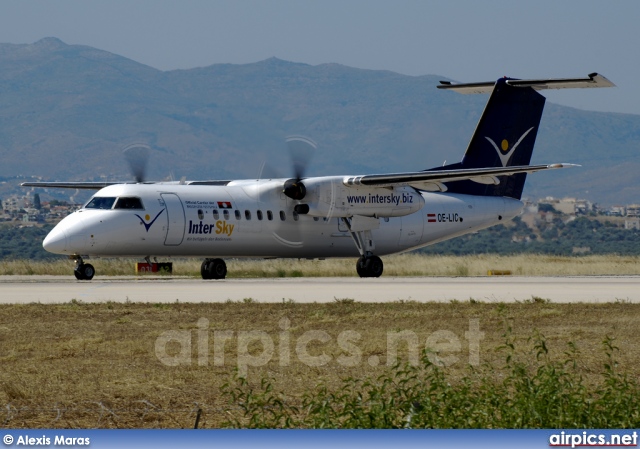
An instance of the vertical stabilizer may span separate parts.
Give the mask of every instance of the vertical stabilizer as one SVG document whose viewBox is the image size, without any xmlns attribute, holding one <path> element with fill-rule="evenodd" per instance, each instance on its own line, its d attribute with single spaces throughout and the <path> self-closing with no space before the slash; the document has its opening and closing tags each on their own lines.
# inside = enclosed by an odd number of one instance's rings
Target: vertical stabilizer
<svg viewBox="0 0 640 449">
<path fill-rule="evenodd" d="M 545 102 L 545 98 L 530 87 L 515 87 L 508 84 L 508 78 L 502 78 L 495 83 L 491 95 L 467 149 L 461 162 L 438 169 L 461 169 L 518 166 L 525 166 L 530 164 L 532 154 Z M 447 183 L 448 192 L 488 196 L 504 196 L 520 199 L 527 174 L 515 174 L 517 175 L 499 177 L 499 184 L 495 185 L 480 184 L 472 181 L 462 181 Z"/>
<path fill-rule="evenodd" d="M 539 79 L 526 80 L 506 78 L 502 78 L 495 82 L 456 84 L 443 80 L 437 88 L 456 91 L 463 94 L 492 93 L 469 145 L 461 162 L 431 170 L 462 169 L 519 166 L 529 165 L 545 102 L 545 98 L 535 91 L 551 89 L 616 87 L 613 83 L 599 73 L 591 73 L 585 78 Z M 486 185 L 467 180 L 446 183 L 448 192 L 488 196 L 505 196 L 520 199 L 527 174 L 514 174 L 516 175 L 499 177 L 499 183 Z"/>
</svg>

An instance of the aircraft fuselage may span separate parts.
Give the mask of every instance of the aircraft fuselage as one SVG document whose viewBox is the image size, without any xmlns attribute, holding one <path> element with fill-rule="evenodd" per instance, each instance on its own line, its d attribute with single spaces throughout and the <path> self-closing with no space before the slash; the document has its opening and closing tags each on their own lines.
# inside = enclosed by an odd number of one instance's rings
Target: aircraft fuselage
<svg viewBox="0 0 640 449">
<path fill-rule="evenodd" d="M 345 223 L 337 215 L 348 213 L 340 210 L 380 205 L 397 216 L 378 217 L 379 227 L 370 231 L 376 254 L 386 255 L 414 249 L 501 223 L 519 215 L 523 205 L 521 201 L 510 198 L 441 193 L 419 192 L 413 189 L 400 193 L 384 189 L 361 189 L 351 188 L 333 192 L 328 200 L 334 205 L 315 215 L 292 213 L 295 202 L 279 192 L 274 186 L 282 185 L 282 180 L 236 181 L 224 186 L 163 184 L 120 184 L 104 188 L 94 197 L 105 201 L 96 207 L 90 207 L 92 202 L 62 220 L 43 242 L 45 250 L 60 254 L 99 257 L 192 256 L 291 258 L 357 257 L 359 252 Z M 120 203 L 120 198 L 140 200 Z"/>
</svg>

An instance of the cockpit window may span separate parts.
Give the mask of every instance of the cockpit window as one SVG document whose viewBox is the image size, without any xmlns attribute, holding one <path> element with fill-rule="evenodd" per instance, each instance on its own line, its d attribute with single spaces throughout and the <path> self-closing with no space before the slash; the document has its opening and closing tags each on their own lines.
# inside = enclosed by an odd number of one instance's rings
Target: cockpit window
<svg viewBox="0 0 640 449">
<path fill-rule="evenodd" d="M 128 209 L 143 210 L 144 208 L 141 201 L 139 197 L 119 197 L 114 208 L 115 209 Z"/>
<path fill-rule="evenodd" d="M 86 204 L 85 208 L 90 209 L 111 209 L 116 199 L 115 197 L 94 197 Z"/>
</svg>

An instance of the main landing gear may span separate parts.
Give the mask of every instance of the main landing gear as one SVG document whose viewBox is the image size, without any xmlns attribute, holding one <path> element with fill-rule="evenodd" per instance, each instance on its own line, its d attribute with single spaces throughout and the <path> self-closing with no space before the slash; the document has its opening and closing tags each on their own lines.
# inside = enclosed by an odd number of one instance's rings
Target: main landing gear
<svg viewBox="0 0 640 449">
<path fill-rule="evenodd" d="M 82 257 L 76 257 L 76 265 L 74 269 L 74 274 L 77 280 L 90 280 L 94 277 L 95 273 L 95 269 L 94 269 L 93 265 L 84 263 Z"/>
<path fill-rule="evenodd" d="M 202 262 L 201 269 L 201 274 L 202 278 L 206 280 L 215 279 L 225 279 L 227 272 L 227 268 L 225 262 L 221 259 L 217 258 L 213 259 L 207 258 Z"/>
<path fill-rule="evenodd" d="M 361 255 L 356 264 L 356 271 L 361 278 L 379 277 L 382 275 L 384 266 L 382 260 L 372 252 L 375 248 L 371 233 L 371 229 L 358 230 L 354 230 L 352 223 L 348 218 L 341 218 L 346 226 L 348 228 L 356 246 Z"/>
</svg>

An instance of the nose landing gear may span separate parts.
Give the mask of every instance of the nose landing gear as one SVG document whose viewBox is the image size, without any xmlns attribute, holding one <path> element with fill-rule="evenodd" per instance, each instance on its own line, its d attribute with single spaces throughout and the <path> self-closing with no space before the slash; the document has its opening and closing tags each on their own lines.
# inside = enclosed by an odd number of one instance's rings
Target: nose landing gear
<svg viewBox="0 0 640 449">
<path fill-rule="evenodd" d="M 95 269 L 94 269 L 93 265 L 84 263 L 82 257 L 76 257 L 76 265 L 74 269 L 74 274 L 77 280 L 90 280 L 94 277 L 95 273 Z"/>
</svg>

